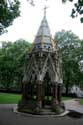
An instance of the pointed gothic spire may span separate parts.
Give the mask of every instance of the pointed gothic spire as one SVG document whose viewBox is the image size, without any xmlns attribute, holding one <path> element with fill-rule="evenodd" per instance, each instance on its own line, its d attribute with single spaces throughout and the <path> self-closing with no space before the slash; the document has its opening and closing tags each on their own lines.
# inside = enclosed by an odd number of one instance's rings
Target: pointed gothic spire
<svg viewBox="0 0 83 125">
<path fill-rule="evenodd" d="M 52 36 L 50 32 L 50 31 L 46 17 L 46 9 L 49 7 L 45 7 L 44 10 L 44 16 L 38 31 L 36 37 L 34 41 L 34 45 L 33 50 L 40 50 L 40 49 L 48 51 L 49 50 L 54 50 L 55 49 L 54 42 L 52 38 Z"/>
</svg>

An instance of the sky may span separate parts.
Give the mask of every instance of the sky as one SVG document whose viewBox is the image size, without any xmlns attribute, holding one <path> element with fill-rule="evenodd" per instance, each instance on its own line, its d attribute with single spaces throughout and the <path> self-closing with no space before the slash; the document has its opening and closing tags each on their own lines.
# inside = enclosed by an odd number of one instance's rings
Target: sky
<svg viewBox="0 0 83 125">
<path fill-rule="evenodd" d="M 44 14 L 44 10 L 42 9 L 46 6 L 45 5 L 48 7 L 47 12 L 47 18 L 51 32 L 51 33 L 54 38 L 55 32 L 57 32 L 63 30 L 63 29 L 68 31 L 69 30 L 70 30 L 75 34 L 81 38 L 79 39 L 83 39 L 83 24 L 80 23 L 80 18 L 78 17 L 74 19 L 70 18 L 71 10 L 73 7 L 73 3 L 71 2 L 67 2 L 66 4 L 62 4 L 61 0 L 48 0 L 47 2 L 44 0 L 34 0 L 35 2 L 35 6 L 31 6 L 27 0 L 20 0 L 21 4 L 20 11 L 21 9 L 21 16 L 18 18 L 14 20 L 13 25 L 8 28 L 8 33 L 6 33 L 0 36 L 0 42 L 3 41 L 11 41 L 13 42 L 19 39 L 23 39 L 27 40 L 27 41 L 32 43 L 34 40 L 36 35 L 41 22 Z"/>
</svg>

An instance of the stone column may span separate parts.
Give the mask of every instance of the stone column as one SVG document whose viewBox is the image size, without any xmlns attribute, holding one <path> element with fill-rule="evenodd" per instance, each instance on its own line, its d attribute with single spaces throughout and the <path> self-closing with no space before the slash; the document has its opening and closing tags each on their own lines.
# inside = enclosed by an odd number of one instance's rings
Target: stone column
<svg viewBox="0 0 83 125">
<path fill-rule="evenodd" d="M 23 82 L 22 87 L 22 99 L 26 99 L 27 93 L 26 92 L 28 91 L 26 91 L 28 84 L 29 83 Z"/>
<path fill-rule="evenodd" d="M 43 96 L 43 88 L 42 81 L 39 81 L 38 79 L 37 84 L 37 107 L 42 108 L 42 104 Z"/>
<path fill-rule="evenodd" d="M 58 90 L 57 83 L 56 83 L 54 84 L 53 85 L 53 90 L 52 95 L 53 93 L 52 100 L 52 106 L 53 108 L 57 106 L 55 105 L 58 105 L 59 101 L 58 103 L 58 95 L 57 94 Z"/>
<path fill-rule="evenodd" d="M 23 81 L 22 92 L 22 97 L 18 104 L 18 109 L 20 112 L 23 108 L 24 110 L 24 108 L 27 104 L 28 100 L 29 100 L 27 91 L 28 83 L 26 82 L 24 83 Z"/>
<path fill-rule="evenodd" d="M 58 100 L 60 104 L 61 102 L 61 85 L 58 85 Z"/>
</svg>

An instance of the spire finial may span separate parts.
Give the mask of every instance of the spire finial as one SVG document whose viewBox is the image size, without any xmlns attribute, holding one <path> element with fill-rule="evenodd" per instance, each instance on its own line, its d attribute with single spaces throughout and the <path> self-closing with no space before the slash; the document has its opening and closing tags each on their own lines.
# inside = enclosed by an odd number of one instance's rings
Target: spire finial
<svg viewBox="0 0 83 125">
<path fill-rule="evenodd" d="M 48 7 L 46 6 L 43 8 L 44 12 L 44 17 L 46 17 L 46 11 Z"/>
</svg>

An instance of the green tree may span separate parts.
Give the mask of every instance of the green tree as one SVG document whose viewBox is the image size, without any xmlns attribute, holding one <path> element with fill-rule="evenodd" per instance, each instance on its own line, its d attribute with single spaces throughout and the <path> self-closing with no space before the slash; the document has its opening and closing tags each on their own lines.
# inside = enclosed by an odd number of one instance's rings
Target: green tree
<svg viewBox="0 0 83 125">
<path fill-rule="evenodd" d="M 74 18 L 78 16 L 83 14 L 83 0 L 78 0 L 75 2 L 75 4 L 74 2 L 75 0 L 62 0 L 64 4 L 66 1 L 68 1 L 72 2 L 74 3 L 74 5 L 74 9 L 73 7 L 71 14 L 71 17 Z M 83 22 L 83 17 L 80 17 L 80 20 L 82 24 Z"/>
<path fill-rule="evenodd" d="M 21 89 L 21 85 L 23 76 L 23 68 L 25 60 L 25 57 L 31 46 L 31 44 L 24 40 L 21 39 L 14 42 L 15 43 L 9 42 L 3 42 L 2 44 L 2 48 L 0 50 L 0 86 L 6 89 L 7 90 L 15 90 L 13 89 L 17 90 Z"/>
<path fill-rule="evenodd" d="M 57 32 L 55 35 L 55 42 L 60 51 L 62 58 L 62 63 L 63 79 L 64 83 L 66 87 L 66 94 L 68 94 L 68 90 L 69 86 L 73 85 L 71 84 L 76 84 L 80 83 L 81 77 L 80 77 L 82 74 L 80 70 L 79 64 L 80 60 L 79 58 L 81 54 L 80 48 L 81 46 L 81 40 L 74 34 L 70 31 L 66 31 L 62 30 L 61 32 Z"/>
<path fill-rule="evenodd" d="M 20 6 L 20 2 L 17 0 L 0 0 L 0 35 L 6 31 L 6 28 L 12 24 L 13 20 L 19 16 L 20 16 L 20 12 L 19 8 Z"/>
</svg>

